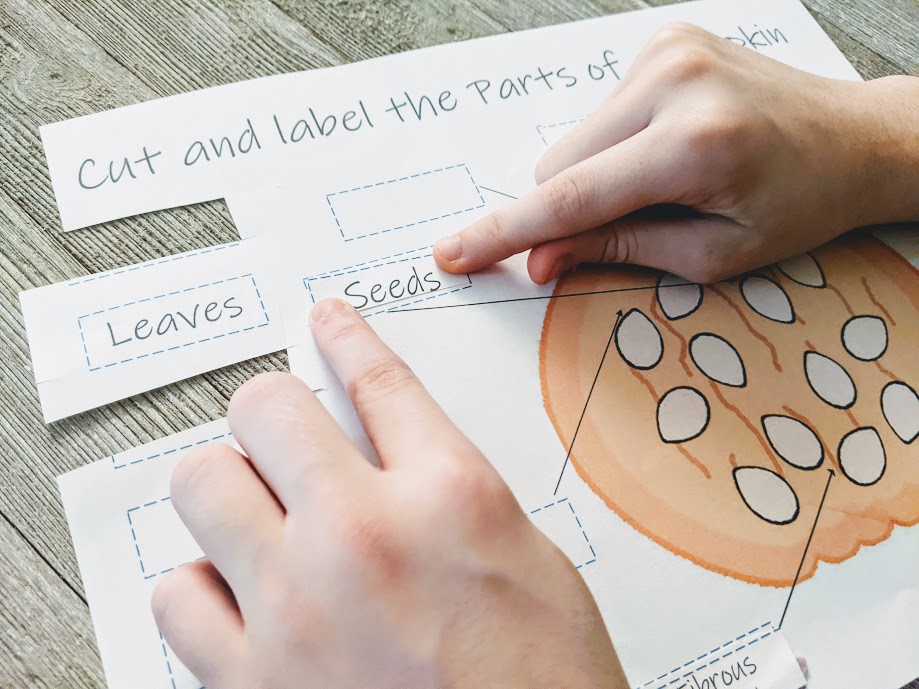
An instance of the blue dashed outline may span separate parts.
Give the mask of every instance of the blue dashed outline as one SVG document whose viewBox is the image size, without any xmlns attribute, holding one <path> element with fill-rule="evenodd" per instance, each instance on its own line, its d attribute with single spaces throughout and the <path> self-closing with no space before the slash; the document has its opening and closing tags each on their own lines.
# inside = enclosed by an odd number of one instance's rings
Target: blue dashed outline
<svg viewBox="0 0 919 689">
<path fill-rule="evenodd" d="M 205 559 L 203 555 L 201 557 L 171 566 L 158 571 L 148 573 L 143 561 L 143 557 L 140 550 L 138 541 L 132 516 L 132 512 L 160 505 L 165 502 L 171 502 L 171 497 L 167 496 L 158 500 L 155 500 L 130 508 L 126 511 L 128 522 L 132 537 L 133 542 L 143 578 L 148 580 L 172 571 L 181 566 L 188 563 Z"/>
<path fill-rule="evenodd" d="M 102 279 L 159 265 L 223 250 L 238 247 L 242 242 L 238 241 L 232 243 L 204 249 L 183 254 L 145 262 L 121 269 L 96 274 L 75 280 L 67 283 L 68 287 L 75 286 Z"/>
<path fill-rule="evenodd" d="M 250 272 L 242 275 L 182 289 L 147 298 L 137 300 L 85 314 L 77 317 L 77 322 L 87 365 L 90 372 L 106 369 L 125 363 L 188 347 L 193 345 L 234 335 L 264 327 L 270 324 L 270 319 L 255 279 Z M 250 278 L 265 317 L 264 323 L 208 337 L 148 353 L 127 358 L 107 364 L 93 367 L 90 361 L 82 324 L 82 319 L 101 314 L 110 311 L 190 291 L 245 278 Z"/>
<path fill-rule="evenodd" d="M 654 679 L 636 687 L 635 689 L 643 689 L 659 682 L 672 674 L 676 673 L 737 642 L 770 626 L 772 622 L 768 621 L 716 647 L 694 659 L 680 665 Z M 668 687 L 700 670 L 705 668 L 725 658 L 770 636 L 778 630 L 774 628 L 763 635 L 754 640 L 735 648 L 715 659 L 688 672 L 665 684 L 658 685 L 657 689 Z"/>
<path fill-rule="evenodd" d="M 147 461 L 162 458 L 182 450 L 190 449 L 196 446 L 216 441 L 225 438 L 232 438 L 232 432 L 228 432 L 213 437 L 178 447 L 131 461 L 127 461 L 121 464 L 116 464 L 116 454 L 111 457 L 113 469 L 120 469 Z"/>
<path fill-rule="evenodd" d="M 169 658 L 169 652 L 170 650 L 167 645 L 163 635 L 160 631 L 159 636 L 161 645 L 168 673 L 169 679 L 171 683 L 172 689 L 177 689 L 172 667 L 172 664 Z M 206 689 L 203 685 L 198 688 L 201 689 Z"/>
<path fill-rule="evenodd" d="M 587 118 L 584 116 L 579 118 L 550 124 L 540 124 L 536 126 L 537 133 L 545 146 L 550 146 L 543 135 L 542 130 L 559 126 L 574 124 L 582 121 Z"/>
<path fill-rule="evenodd" d="M 566 497 L 534 509 L 529 511 L 527 515 L 532 515 L 556 506 L 567 504 L 570 512 L 574 518 L 590 550 L 592 557 L 583 563 L 575 565 L 577 570 L 597 562 L 597 554 L 586 533 L 586 531 L 575 511 L 572 504 L 567 497 Z"/>
<path fill-rule="evenodd" d="M 311 288 L 311 282 L 361 272 L 383 266 L 412 261 L 430 257 L 432 253 L 410 256 L 406 256 L 420 251 L 429 250 L 429 247 L 420 247 L 370 261 L 356 264 L 313 276 L 304 277 L 302 281 L 309 294 L 312 303 L 316 304 L 316 297 Z M 426 296 L 410 302 L 400 301 L 382 303 L 375 307 L 364 307 L 370 312 L 360 311 L 365 319 L 378 314 L 392 311 L 457 292 L 472 287 L 471 277 L 466 273 L 468 284 L 446 289 L 440 289 Z"/>
<path fill-rule="evenodd" d="M 341 236 L 346 242 L 387 233 L 398 230 L 453 216 L 481 208 L 486 205 L 479 188 L 468 167 L 465 163 L 456 164 L 401 177 L 377 182 L 326 194 L 326 200 Z M 333 205 L 331 197 L 366 189 L 409 180 L 461 167 L 465 169 L 470 181 L 479 197 L 480 203 L 479 205 L 408 223 L 351 237 L 346 237 L 338 216 Z"/>
</svg>

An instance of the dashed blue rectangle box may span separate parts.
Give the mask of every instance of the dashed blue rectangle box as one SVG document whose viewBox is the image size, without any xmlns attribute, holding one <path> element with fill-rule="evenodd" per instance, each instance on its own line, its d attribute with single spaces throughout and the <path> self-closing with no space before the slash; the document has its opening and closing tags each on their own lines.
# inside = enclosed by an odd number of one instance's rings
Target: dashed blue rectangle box
<svg viewBox="0 0 919 689">
<path fill-rule="evenodd" d="M 326 200 L 341 237 L 346 241 L 365 238 L 415 227 L 423 224 L 446 219 L 484 207 L 485 201 L 468 167 L 464 164 L 456 164 L 346 189 L 326 194 Z"/>
</svg>

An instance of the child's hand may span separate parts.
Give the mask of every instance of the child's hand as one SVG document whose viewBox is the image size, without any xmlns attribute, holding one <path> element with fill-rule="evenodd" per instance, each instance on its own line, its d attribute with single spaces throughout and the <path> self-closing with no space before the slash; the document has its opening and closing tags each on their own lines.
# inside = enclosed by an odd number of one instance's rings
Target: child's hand
<svg viewBox="0 0 919 689">
<path fill-rule="evenodd" d="M 314 336 L 348 392 L 383 465 L 378 469 L 365 460 L 302 381 L 283 373 L 264 374 L 245 384 L 232 398 L 229 415 L 232 432 L 250 459 L 223 444 L 205 445 L 180 462 L 172 478 L 172 499 L 179 514 L 209 559 L 182 568 L 164 578 L 154 593 L 153 608 L 160 629 L 178 656 L 207 687 L 250 689 L 464 687 L 627 687 L 625 680 L 597 608 L 577 570 L 524 515 L 504 481 L 486 459 L 448 419 L 407 366 L 380 341 L 358 313 L 341 300 L 321 301 L 311 316 Z"/>
<path fill-rule="evenodd" d="M 713 281 L 810 249 L 855 226 L 919 218 L 919 145 L 919 78 L 893 77 L 865 83 L 830 80 L 799 71 L 690 25 L 674 24 L 659 31 L 643 49 L 614 94 L 594 114 L 547 151 L 536 167 L 537 188 L 532 193 L 481 219 L 458 234 L 439 241 L 434 254 L 441 267 L 452 272 L 472 272 L 530 248 L 528 268 L 533 281 L 544 283 L 582 262 L 634 263 L 664 269 L 698 282 Z M 635 212 L 659 204 L 680 204 L 681 214 L 668 207 Z"/>
</svg>

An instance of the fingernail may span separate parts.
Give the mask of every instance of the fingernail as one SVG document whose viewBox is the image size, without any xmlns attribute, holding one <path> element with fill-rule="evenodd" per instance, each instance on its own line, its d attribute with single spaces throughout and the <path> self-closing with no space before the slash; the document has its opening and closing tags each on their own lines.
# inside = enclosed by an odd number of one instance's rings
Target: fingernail
<svg viewBox="0 0 919 689">
<path fill-rule="evenodd" d="M 328 298 L 321 301 L 314 306 L 310 314 L 310 319 L 312 323 L 319 324 L 330 315 L 335 312 L 348 308 L 348 304 L 342 300 L 335 298 Z"/>
<path fill-rule="evenodd" d="M 547 283 L 560 277 L 566 271 L 574 267 L 575 262 L 571 256 L 566 254 L 555 260 L 547 274 L 545 282 Z"/>
<path fill-rule="evenodd" d="M 451 262 L 458 260 L 462 254 L 462 246 L 458 235 L 452 235 L 441 239 L 435 245 L 435 251 L 444 259 Z"/>
</svg>

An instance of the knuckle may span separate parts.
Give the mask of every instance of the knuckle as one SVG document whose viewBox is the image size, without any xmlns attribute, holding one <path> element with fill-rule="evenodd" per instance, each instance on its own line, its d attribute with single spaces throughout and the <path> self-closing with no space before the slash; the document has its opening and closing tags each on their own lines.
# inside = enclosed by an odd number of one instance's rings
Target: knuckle
<svg viewBox="0 0 919 689">
<path fill-rule="evenodd" d="M 638 236 L 631 220 L 623 219 L 618 222 L 615 230 L 608 233 L 603 249 L 600 262 L 605 263 L 633 263 L 638 257 Z"/>
<path fill-rule="evenodd" d="M 754 117 L 742 108 L 733 106 L 728 103 L 720 103 L 717 107 L 713 106 L 699 110 L 691 120 L 683 138 L 687 155 L 686 159 L 689 167 L 711 183 L 717 184 L 735 179 L 745 162 L 750 159 L 749 153 L 757 146 L 756 125 Z"/>
<path fill-rule="evenodd" d="M 661 69 L 667 80 L 679 83 L 688 83 L 699 79 L 711 73 L 719 63 L 717 58 L 712 50 L 706 46 L 693 43 L 679 45 L 672 48 L 663 56 Z"/>
<path fill-rule="evenodd" d="M 365 333 L 368 327 L 364 320 L 360 316 L 352 317 L 352 313 L 337 313 L 327 318 L 325 328 L 327 329 L 329 341 L 335 346 L 342 346 Z"/>
<path fill-rule="evenodd" d="M 291 377 L 289 373 L 278 371 L 261 373 L 248 380 L 233 393 L 229 405 L 228 415 L 232 417 L 238 412 L 245 415 L 247 409 L 257 408 L 276 397 L 277 390 L 289 381 Z"/>
<path fill-rule="evenodd" d="M 512 253 L 512 249 L 511 242 L 508 236 L 506 224 L 501 212 L 494 212 L 481 219 L 477 234 L 479 239 L 487 246 L 496 248 L 499 252 L 508 254 Z"/>
<path fill-rule="evenodd" d="M 406 564 L 406 551 L 402 548 L 396 531 L 391 523 L 384 519 L 378 519 L 352 507 L 337 516 L 337 533 L 339 541 L 347 554 L 347 558 L 357 564 L 361 570 L 385 579 L 400 579 Z"/>
<path fill-rule="evenodd" d="M 695 265 L 687 266 L 685 278 L 691 281 L 700 284 L 709 284 L 714 283 L 726 276 L 723 272 L 709 262 L 704 261 Z"/>
<path fill-rule="evenodd" d="M 686 22 L 671 21 L 666 23 L 653 33 L 651 40 L 657 43 L 661 43 L 666 45 L 670 45 L 687 41 L 700 36 L 700 29 L 694 25 Z"/>
<path fill-rule="evenodd" d="M 467 534 L 488 534 L 505 527 L 518 514 L 522 514 L 508 485 L 492 467 L 484 462 L 470 463 L 466 458 L 445 463 L 435 482 L 433 494 L 438 504 L 438 508 L 452 517 L 451 522 Z"/>
<path fill-rule="evenodd" d="M 346 387 L 354 405 L 358 410 L 382 398 L 389 396 L 414 382 L 415 376 L 409 367 L 397 356 L 376 361 L 368 364 L 356 374 Z"/>
<path fill-rule="evenodd" d="M 711 284 L 731 276 L 735 273 L 737 262 L 736 251 L 732 248 L 709 244 L 701 246 L 688 257 L 681 271 L 686 279 L 701 284 Z"/>
<path fill-rule="evenodd" d="M 201 488 L 213 482 L 221 464 L 226 459 L 226 452 L 233 451 L 228 446 L 219 444 L 209 444 L 193 450 L 178 463 L 173 472 L 170 484 L 170 492 L 174 504 L 180 507 L 188 504 L 194 500 Z"/>
<path fill-rule="evenodd" d="M 548 181 L 546 185 L 546 210 L 559 224 L 566 225 L 579 218 L 587 208 L 587 200 L 583 190 L 584 182 L 577 176 L 569 172 L 563 172 Z"/>
</svg>

